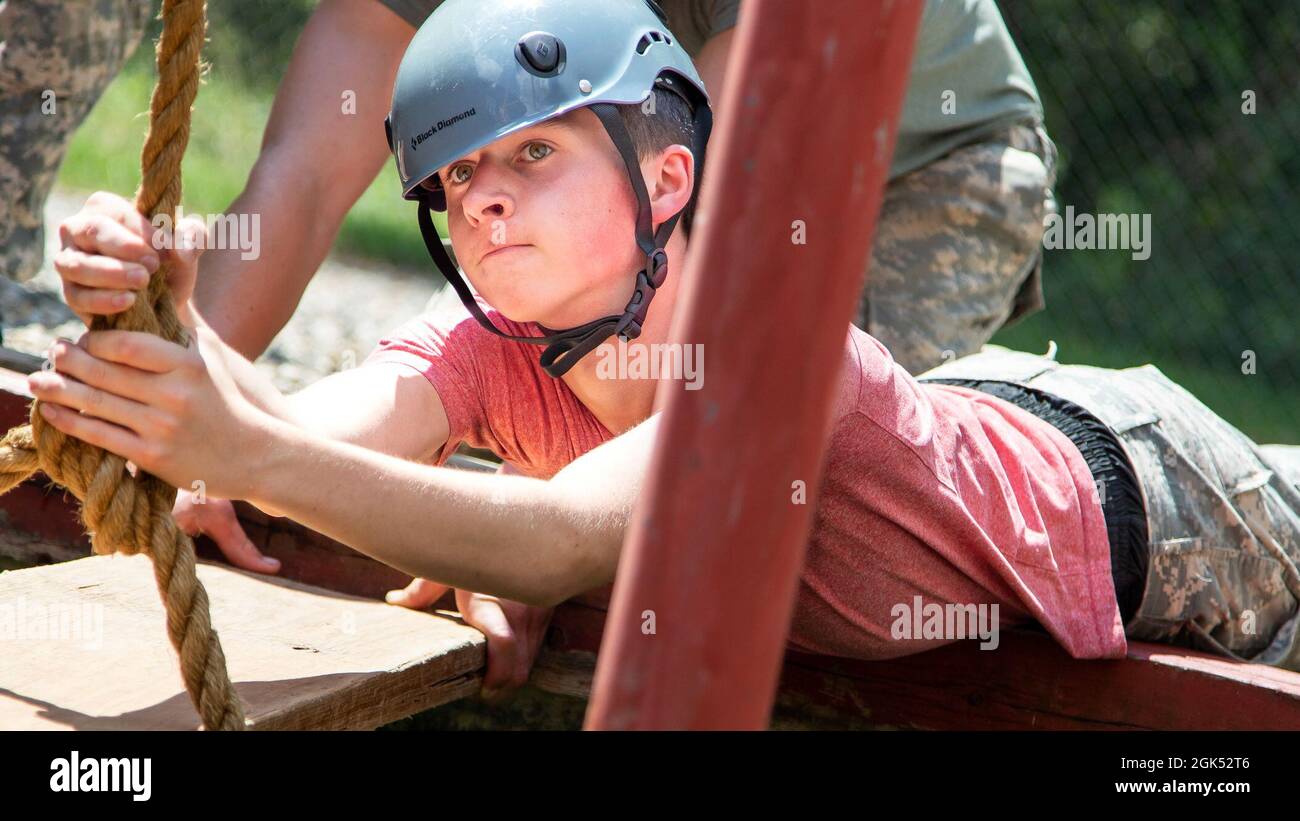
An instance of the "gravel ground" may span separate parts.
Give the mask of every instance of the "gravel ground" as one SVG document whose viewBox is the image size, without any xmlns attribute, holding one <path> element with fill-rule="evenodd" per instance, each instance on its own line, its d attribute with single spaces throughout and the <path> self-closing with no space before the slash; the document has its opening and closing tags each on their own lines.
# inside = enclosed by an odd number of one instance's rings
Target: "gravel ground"
<svg viewBox="0 0 1300 821">
<path fill-rule="evenodd" d="M 293 317 L 256 363 L 282 391 L 291 392 L 335 371 L 358 364 L 373 348 L 379 338 L 405 320 L 422 312 L 437 293 L 441 279 L 430 262 L 428 270 L 405 270 L 381 264 L 329 256 L 306 291 Z M 45 265 L 33 280 L 19 284 L 0 276 L 0 317 L 5 347 L 41 356 L 58 335 L 76 340 L 86 328 L 62 301 L 60 280 L 49 261 L 58 248 L 57 223 L 78 210 L 85 197 L 74 192 L 56 191 L 46 207 L 47 252 Z"/>
</svg>

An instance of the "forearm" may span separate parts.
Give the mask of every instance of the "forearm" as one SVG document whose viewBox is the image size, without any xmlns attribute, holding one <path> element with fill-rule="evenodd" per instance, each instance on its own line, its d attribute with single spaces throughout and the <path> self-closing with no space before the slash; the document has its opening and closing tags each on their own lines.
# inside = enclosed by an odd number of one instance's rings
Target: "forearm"
<svg viewBox="0 0 1300 821">
<path fill-rule="evenodd" d="M 410 575 L 534 605 L 552 606 L 578 593 L 612 582 L 627 513 L 606 511 L 598 498 L 587 502 L 562 484 L 519 476 L 481 474 L 419 464 L 343 442 L 332 441 L 278 420 L 268 420 L 259 462 L 249 473 L 257 478 L 247 499 L 260 507 L 264 505 Z"/>
<path fill-rule="evenodd" d="M 301 427 L 303 423 L 297 414 L 290 398 L 278 390 L 270 379 L 256 369 L 255 365 L 219 335 L 215 337 L 208 337 L 203 349 L 203 356 L 221 357 L 242 395 L 256 407 L 278 419 Z M 178 314 L 183 324 L 192 329 L 201 324 L 216 333 L 215 329 L 195 309 L 191 300 L 178 308 Z"/>
<path fill-rule="evenodd" d="M 182 323 L 192 328 L 197 324 L 212 332 L 204 337 L 203 357 L 219 357 L 241 393 L 252 405 L 280 420 L 323 437 L 414 460 L 426 460 L 445 444 L 449 432 L 446 412 L 436 391 L 422 374 L 409 368 L 383 364 L 345 369 L 324 377 L 291 394 L 283 394 L 266 374 L 223 339 L 187 302 L 179 311 Z M 411 418 L 422 420 L 420 424 L 408 424 Z"/>
<path fill-rule="evenodd" d="M 276 155 L 261 155 L 242 194 L 230 205 L 229 214 L 246 214 L 258 221 L 258 253 L 244 260 L 245 251 L 237 247 L 208 249 L 201 258 L 193 297 L 196 310 L 219 335 L 250 361 L 261 355 L 292 316 L 310 280 L 326 256 L 339 223 L 330 219 L 324 225 L 310 183 L 300 179 L 290 185 Z M 291 203 L 287 190 L 295 191 Z"/>
<path fill-rule="evenodd" d="M 257 256 L 245 260 L 243 249 L 209 250 L 202 258 L 195 292 L 196 306 L 216 332 L 250 360 L 256 359 L 290 318 L 310 280 L 330 249 L 343 218 L 375 177 L 388 155 L 382 128 L 398 62 L 414 31 L 388 8 L 374 0 L 323 0 L 306 24 L 276 95 L 259 155 L 244 190 L 229 209 L 232 214 L 247 214 L 259 221 Z"/>
</svg>

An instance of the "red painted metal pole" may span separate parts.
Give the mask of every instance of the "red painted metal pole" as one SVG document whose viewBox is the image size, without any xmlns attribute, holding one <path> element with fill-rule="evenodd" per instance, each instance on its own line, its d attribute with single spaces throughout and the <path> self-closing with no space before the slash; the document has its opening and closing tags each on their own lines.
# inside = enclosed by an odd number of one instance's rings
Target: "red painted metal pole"
<svg viewBox="0 0 1300 821">
<path fill-rule="evenodd" d="M 689 391 L 671 382 L 656 452 L 624 546 L 585 724 L 589 729 L 660 728 L 765 728 L 770 715 L 815 501 L 839 364 L 871 247 L 921 9 L 922 0 L 746 0 L 729 64 L 692 251 L 684 276 L 673 338 L 704 345 L 703 388 Z M 795 504 L 799 481 L 807 490 L 807 503 Z"/>
</svg>

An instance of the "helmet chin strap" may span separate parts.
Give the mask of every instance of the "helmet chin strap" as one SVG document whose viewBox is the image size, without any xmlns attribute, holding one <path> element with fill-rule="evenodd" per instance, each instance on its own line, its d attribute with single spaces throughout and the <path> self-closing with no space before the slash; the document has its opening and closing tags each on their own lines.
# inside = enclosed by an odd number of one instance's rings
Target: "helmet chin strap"
<svg viewBox="0 0 1300 821">
<path fill-rule="evenodd" d="M 581 359 L 614 334 L 625 341 L 637 338 L 641 333 L 652 298 L 668 276 L 668 263 L 665 247 L 682 213 L 678 212 L 664 222 L 656 233 L 652 231 L 651 208 L 635 149 L 615 105 L 597 102 L 589 107 L 600 119 L 626 164 L 638 203 L 636 242 L 645 256 L 645 263 L 636 276 L 635 289 L 622 314 L 608 316 L 570 329 L 554 330 L 538 324 L 546 337 L 525 337 L 508 334 L 498 329 L 482 311 L 465 281 L 447 253 L 433 223 L 428 199 L 422 197 L 419 203 L 418 219 L 425 245 L 434 262 L 472 316 L 488 331 L 509 340 L 547 346 L 538 361 L 548 374 L 557 378 L 565 374 Z M 698 105 L 695 112 L 695 147 L 696 167 L 701 169 L 712 120 L 711 113 L 706 105 Z M 701 182 L 697 172 L 696 191 Z"/>
</svg>

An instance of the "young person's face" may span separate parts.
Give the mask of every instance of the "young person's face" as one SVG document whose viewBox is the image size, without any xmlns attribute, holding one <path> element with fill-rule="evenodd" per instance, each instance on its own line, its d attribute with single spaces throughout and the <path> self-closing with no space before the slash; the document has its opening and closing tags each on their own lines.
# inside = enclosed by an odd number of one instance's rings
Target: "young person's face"
<svg viewBox="0 0 1300 821">
<path fill-rule="evenodd" d="M 536 321 L 553 328 L 566 328 L 622 311 L 632 289 L 632 274 L 645 263 L 634 239 L 637 205 L 623 161 L 598 118 L 590 110 L 581 109 L 509 135 L 438 170 L 447 198 L 449 234 L 460 265 L 482 298 L 506 316 L 520 322 Z M 674 145 L 640 164 L 651 199 L 654 226 L 685 205 L 693 181 L 689 150 Z"/>
</svg>

